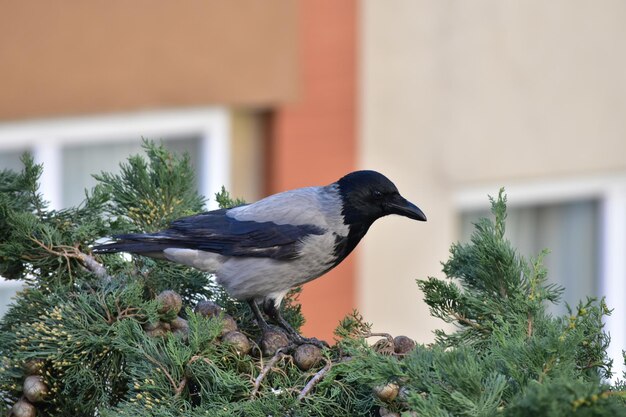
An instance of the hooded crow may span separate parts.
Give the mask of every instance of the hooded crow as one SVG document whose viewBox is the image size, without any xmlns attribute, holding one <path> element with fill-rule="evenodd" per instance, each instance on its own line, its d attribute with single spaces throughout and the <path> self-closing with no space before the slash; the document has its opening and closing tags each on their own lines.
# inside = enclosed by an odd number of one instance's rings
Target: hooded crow
<svg viewBox="0 0 626 417">
<path fill-rule="evenodd" d="M 169 260 L 215 274 L 217 282 L 234 298 L 248 302 L 263 333 L 270 328 L 260 311 L 259 305 L 270 319 L 285 330 L 294 343 L 310 342 L 315 340 L 302 338 L 280 314 L 280 303 L 289 290 L 321 276 L 336 266 L 349 255 L 366 233 L 375 220 L 387 215 L 394 214 L 425 222 L 427 218 L 420 209 L 400 195 L 395 185 L 383 175 L 374 171 L 365 170 L 350 173 L 330 185 L 301 188 L 272 195 L 254 203 L 227 209 L 216 210 L 176 220 L 166 229 L 155 233 L 115 235 L 114 242 L 94 247 L 93 251 L 100 254 L 125 252 Z"/>
</svg>

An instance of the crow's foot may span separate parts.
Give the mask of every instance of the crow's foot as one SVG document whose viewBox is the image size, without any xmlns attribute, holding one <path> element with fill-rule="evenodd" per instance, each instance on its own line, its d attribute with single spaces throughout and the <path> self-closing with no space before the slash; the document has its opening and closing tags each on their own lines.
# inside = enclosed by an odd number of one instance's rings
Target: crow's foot
<svg viewBox="0 0 626 417">
<path fill-rule="evenodd" d="M 305 344 L 310 344 L 318 347 L 321 349 L 328 348 L 329 344 L 326 341 L 315 338 L 308 338 L 304 337 L 297 333 L 294 335 L 289 335 L 290 340 L 293 346 L 297 346 Z"/>
</svg>

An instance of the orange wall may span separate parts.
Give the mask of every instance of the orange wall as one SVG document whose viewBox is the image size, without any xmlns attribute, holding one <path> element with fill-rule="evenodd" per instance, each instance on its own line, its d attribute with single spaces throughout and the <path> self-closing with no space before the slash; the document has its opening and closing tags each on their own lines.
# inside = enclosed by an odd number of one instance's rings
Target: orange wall
<svg viewBox="0 0 626 417">
<path fill-rule="evenodd" d="M 356 167 L 356 148 L 357 26 L 357 2 L 353 0 L 304 0 L 299 3 L 300 89 L 296 101 L 277 110 L 273 117 L 268 150 L 267 185 L 268 193 L 309 185 L 321 185 L 333 182 Z M 340 319 L 355 308 L 355 263 L 353 254 L 335 269 L 319 279 L 305 285 L 300 299 L 307 322 L 302 330 L 305 335 L 332 340 L 332 332 Z"/>
</svg>

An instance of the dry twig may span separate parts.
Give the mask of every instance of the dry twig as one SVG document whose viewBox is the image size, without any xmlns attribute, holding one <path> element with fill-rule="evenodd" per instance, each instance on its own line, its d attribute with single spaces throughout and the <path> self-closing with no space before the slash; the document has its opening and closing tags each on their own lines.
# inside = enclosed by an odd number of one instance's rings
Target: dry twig
<svg viewBox="0 0 626 417">
<path fill-rule="evenodd" d="M 53 255 L 63 257 L 66 261 L 68 269 L 71 275 L 71 267 L 70 260 L 73 259 L 78 260 L 87 270 L 91 272 L 99 278 L 106 282 L 110 282 L 112 278 L 107 272 L 103 265 L 97 262 L 92 256 L 80 251 L 77 246 L 60 245 L 56 246 L 48 246 L 42 242 L 31 236 L 31 240 L 47 252 Z"/>
<path fill-rule="evenodd" d="M 261 383 L 274 365 L 281 359 L 285 356 L 280 348 L 271 359 L 267 363 L 263 368 L 261 372 L 257 377 L 254 382 L 253 389 L 250 396 L 252 399 L 256 395 L 260 388 Z"/>
<path fill-rule="evenodd" d="M 326 358 L 326 365 L 312 377 L 299 394 L 298 396 L 298 400 L 302 400 L 328 372 L 332 366 L 332 362 Z"/>
</svg>

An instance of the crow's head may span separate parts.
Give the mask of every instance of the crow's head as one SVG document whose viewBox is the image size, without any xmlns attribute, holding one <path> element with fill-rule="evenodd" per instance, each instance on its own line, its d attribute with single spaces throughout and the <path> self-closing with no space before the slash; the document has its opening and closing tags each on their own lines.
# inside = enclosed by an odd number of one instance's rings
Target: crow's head
<svg viewBox="0 0 626 417">
<path fill-rule="evenodd" d="M 395 214 L 421 221 L 426 221 L 426 216 L 418 207 L 401 196 L 396 186 L 385 176 L 375 171 L 366 170 L 349 173 L 337 182 L 343 202 L 343 216 L 347 224 L 370 224 L 379 218 L 391 214 Z"/>
</svg>

